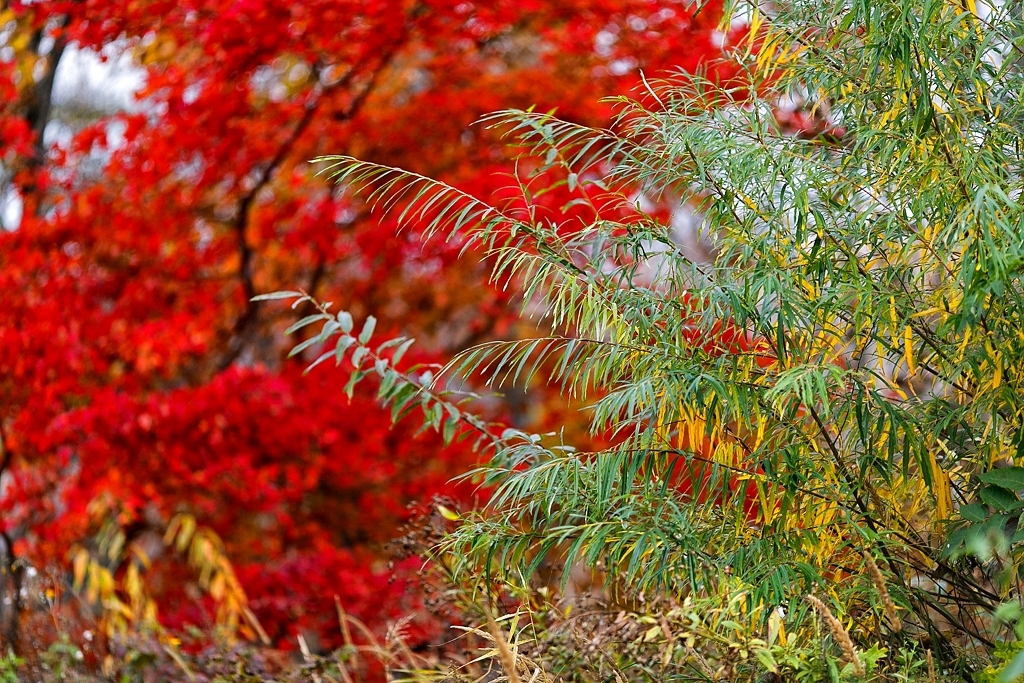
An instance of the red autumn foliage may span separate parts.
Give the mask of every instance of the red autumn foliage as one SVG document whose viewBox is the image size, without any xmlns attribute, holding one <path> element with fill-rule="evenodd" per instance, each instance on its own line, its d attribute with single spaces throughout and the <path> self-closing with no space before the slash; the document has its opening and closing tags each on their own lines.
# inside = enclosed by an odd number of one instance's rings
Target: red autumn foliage
<svg viewBox="0 0 1024 683">
<path fill-rule="evenodd" d="M 7 192 L 23 213 L 0 231 L 0 520 L 6 559 L 68 570 L 69 549 L 96 532 L 90 505 L 104 499 L 130 537 L 161 532 L 173 514 L 187 512 L 220 535 L 258 617 L 276 643 L 291 647 L 298 632 L 316 633 L 325 647 L 339 643 L 333 596 L 374 628 L 419 606 L 405 580 L 389 581 L 382 548 L 406 516 L 406 504 L 439 493 L 464 497 L 472 492 L 446 483 L 474 461 L 467 444 L 442 449 L 439 439 L 402 424 L 395 432 L 368 389 L 346 403 L 339 375 L 322 369 L 304 377 L 305 358 L 288 360 L 283 328 L 308 311 L 249 302 L 255 293 L 301 287 L 362 317 L 376 314 L 382 336 L 400 332 L 421 339 L 422 361 L 441 360 L 472 342 L 509 335 L 515 324 L 505 292 L 486 283 L 487 266 L 457 256 L 460 245 L 401 233 L 319 178 L 307 161 L 320 154 L 350 154 L 440 177 L 478 196 L 491 196 L 512 167 L 501 144 L 471 123 L 495 109 L 533 106 L 582 123 L 604 125 L 613 112 L 602 96 L 628 92 L 638 84 L 638 69 L 695 68 L 719 55 L 721 4 L 661 0 L 575 0 L 568 1 L 330 0 L 84 0 L 15 4 L 0 13 L 8 37 L 0 56 L 0 156 Z M 71 48 L 129 53 L 145 74 L 132 111 L 77 113 L 50 98 L 52 76 Z M 154 564 L 148 576 L 168 626 L 203 622 L 202 605 L 187 600 L 170 554 Z M 13 644 L 28 605 L 16 599 L 0 609 L 0 637 Z M 5 596 L 16 595 L 12 578 L 0 580 Z"/>
</svg>

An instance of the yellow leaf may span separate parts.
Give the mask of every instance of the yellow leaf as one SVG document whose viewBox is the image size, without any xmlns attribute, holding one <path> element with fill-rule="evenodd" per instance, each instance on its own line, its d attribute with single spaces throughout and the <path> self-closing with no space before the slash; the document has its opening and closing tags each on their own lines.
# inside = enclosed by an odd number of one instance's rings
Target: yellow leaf
<svg viewBox="0 0 1024 683">
<path fill-rule="evenodd" d="M 929 456 L 933 480 L 933 494 L 936 500 L 937 516 L 939 520 L 947 519 L 949 512 L 952 508 L 952 504 L 949 477 L 937 462 L 935 455 L 933 450 L 929 449 Z"/>
<path fill-rule="evenodd" d="M 73 566 L 74 588 L 76 591 L 81 589 L 85 576 L 89 560 L 89 552 L 83 548 L 78 551 L 75 556 L 73 562 Z"/>
<path fill-rule="evenodd" d="M 773 610 L 768 620 L 768 645 L 773 646 L 777 638 L 781 646 L 786 646 L 786 638 L 783 620 L 779 609 Z"/>
<path fill-rule="evenodd" d="M 749 56 L 754 45 L 757 36 L 763 21 L 761 13 L 755 5 L 750 21 L 748 34 L 751 37 L 747 47 L 747 56 Z"/>
<path fill-rule="evenodd" d="M 904 330 L 904 350 L 905 360 L 907 364 L 908 371 L 911 375 L 915 373 L 915 367 L 913 351 L 913 343 L 911 326 L 907 325 Z"/>
<path fill-rule="evenodd" d="M 440 514 L 446 519 L 450 521 L 459 521 L 460 517 L 457 513 L 443 505 L 436 505 L 437 509 Z"/>
<path fill-rule="evenodd" d="M 223 599 L 225 592 L 225 579 L 223 574 L 218 573 L 210 583 L 208 592 L 214 600 L 219 601 Z"/>
<path fill-rule="evenodd" d="M 31 38 L 31 33 L 27 31 L 23 31 L 18 33 L 10 40 L 9 45 L 15 52 L 19 52 L 27 47 Z"/>
</svg>

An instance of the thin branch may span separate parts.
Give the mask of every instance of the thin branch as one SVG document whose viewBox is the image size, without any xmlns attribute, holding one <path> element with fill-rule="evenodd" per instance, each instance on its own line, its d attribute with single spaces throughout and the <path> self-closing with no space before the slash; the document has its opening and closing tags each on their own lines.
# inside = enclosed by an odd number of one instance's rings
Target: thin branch
<svg viewBox="0 0 1024 683">
<path fill-rule="evenodd" d="M 283 164 L 296 144 L 315 119 L 316 115 L 330 92 L 349 85 L 358 72 L 354 66 L 343 78 L 332 84 L 313 101 L 306 106 L 302 116 L 291 133 L 261 173 L 254 187 L 240 199 L 234 226 L 240 260 L 238 275 L 245 299 L 245 308 L 234 324 L 228 350 L 217 366 L 217 371 L 222 372 L 232 365 L 242 353 L 258 317 L 258 308 L 252 300 L 257 294 L 254 282 L 254 263 L 256 251 L 248 241 L 247 234 L 251 217 L 252 206 L 260 191 L 269 184 L 278 168 Z M 392 60 L 405 36 L 382 56 L 375 70 L 347 109 L 333 117 L 337 120 L 346 120 L 355 116 L 372 91 L 380 74 Z"/>
</svg>

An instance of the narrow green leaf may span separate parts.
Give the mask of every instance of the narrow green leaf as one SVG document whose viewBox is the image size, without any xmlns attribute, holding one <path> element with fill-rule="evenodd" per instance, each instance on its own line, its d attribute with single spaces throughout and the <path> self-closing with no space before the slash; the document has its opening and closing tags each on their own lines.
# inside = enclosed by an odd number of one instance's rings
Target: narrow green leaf
<svg viewBox="0 0 1024 683">
<path fill-rule="evenodd" d="M 337 319 L 341 329 L 346 335 L 352 332 L 353 326 L 353 319 L 351 315 L 348 311 L 342 311 L 337 314 Z"/>
<path fill-rule="evenodd" d="M 365 322 L 361 332 L 358 338 L 359 343 L 364 345 L 368 343 L 374 331 L 376 323 L 376 318 L 373 316 L 368 316 Z"/>
<path fill-rule="evenodd" d="M 407 339 L 396 349 L 392 356 L 392 365 L 397 366 L 401 359 L 414 342 L 414 339 Z"/>
<path fill-rule="evenodd" d="M 287 299 L 306 296 L 302 292 L 292 291 L 276 291 L 278 292 L 267 293 L 254 296 L 250 300 L 254 302 L 259 301 L 263 301 Z"/>
<path fill-rule="evenodd" d="M 313 323 L 330 318 L 329 317 L 321 313 L 315 314 L 309 315 L 301 319 L 290 326 L 285 330 L 285 334 L 289 335 L 296 331 Z"/>
<path fill-rule="evenodd" d="M 288 356 L 292 357 L 301 353 L 306 349 L 323 341 L 317 336 L 308 339 L 295 346 L 289 353 Z"/>
<path fill-rule="evenodd" d="M 312 363 L 304 369 L 303 374 L 307 374 L 316 367 L 328 359 L 333 357 L 335 353 L 333 349 L 322 354 Z"/>
<path fill-rule="evenodd" d="M 335 347 L 335 352 L 336 364 L 340 364 L 344 357 L 345 352 L 355 343 L 355 339 L 349 335 L 346 334 L 339 337 Z"/>
</svg>

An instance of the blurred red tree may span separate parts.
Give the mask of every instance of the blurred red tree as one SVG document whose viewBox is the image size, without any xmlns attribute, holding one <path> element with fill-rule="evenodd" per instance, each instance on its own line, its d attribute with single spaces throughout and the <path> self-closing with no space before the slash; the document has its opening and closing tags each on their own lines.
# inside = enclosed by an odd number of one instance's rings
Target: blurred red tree
<svg viewBox="0 0 1024 683">
<path fill-rule="evenodd" d="M 438 493 L 466 496 L 446 482 L 474 461 L 468 446 L 441 449 L 439 440 L 404 427 L 394 432 L 368 392 L 346 403 L 337 377 L 325 370 L 302 376 L 303 358 L 288 361 L 283 329 L 307 311 L 249 302 L 255 293 L 301 287 L 362 317 L 373 312 L 382 331 L 417 337 L 422 361 L 440 360 L 474 342 L 511 334 L 516 323 L 505 291 L 486 282 L 487 267 L 456 258 L 460 245 L 399 233 L 320 179 L 307 160 L 324 153 L 349 154 L 439 177 L 481 197 L 498 190 L 511 167 L 505 150 L 472 122 L 487 112 L 506 107 L 557 108 L 561 117 L 593 125 L 608 124 L 613 110 L 600 97 L 629 91 L 639 83 L 639 69 L 694 68 L 721 55 L 720 3 L 673 0 L 462 1 L 438 0 L 81 0 L 6 5 L 0 16 L 0 163 L 6 222 L 0 236 L 0 526 L 9 574 L 3 575 L 2 638 L 14 643 L 28 609 L 17 588 L 27 565 L 68 569 L 69 549 L 96 534 L 97 515 L 116 520 L 128 539 L 160 555 L 157 539 L 175 513 L 188 513 L 218 533 L 263 626 L 278 644 L 293 643 L 296 632 L 316 633 L 325 646 L 338 643 L 333 594 L 354 614 L 375 626 L 418 607 L 403 581 L 388 581 L 381 549 L 406 516 L 406 503 Z M 145 75 L 129 109 L 106 112 L 54 102 L 53 79 L 70 54 L 129 55 Z M 166 556 L 148 571 L 157 598 L 181 593 L 180 575 Z M 165 623 L 201 622 L 203 615 L 180 601 L 165 599 L 160 605 Z"/>
</svg>

